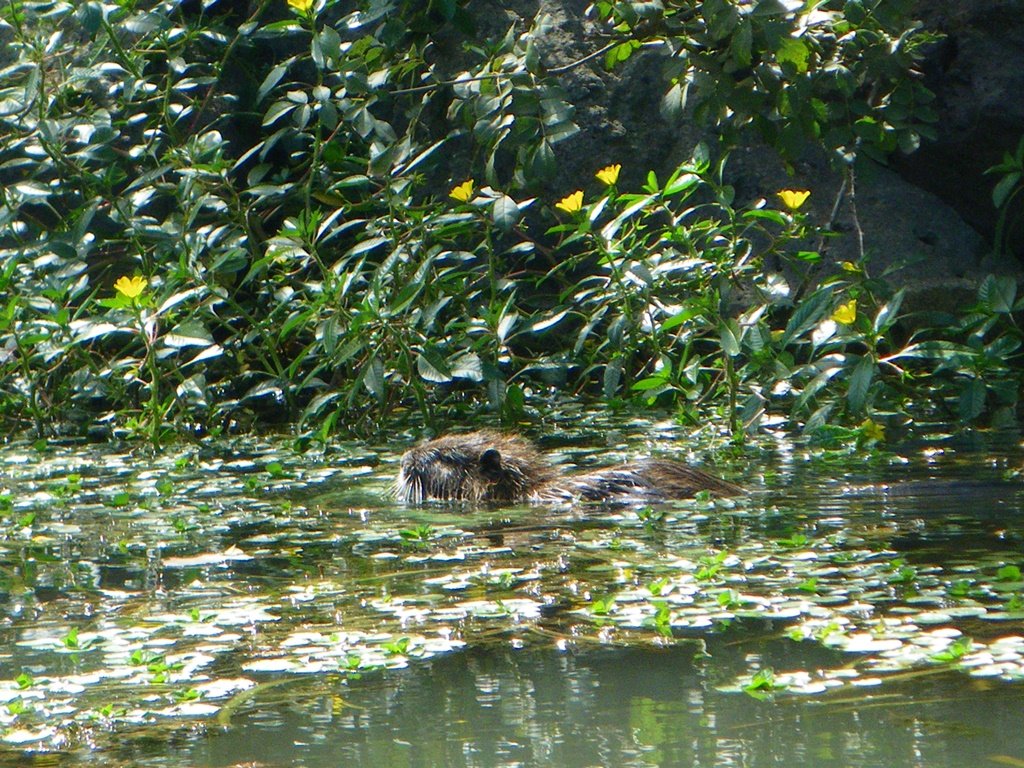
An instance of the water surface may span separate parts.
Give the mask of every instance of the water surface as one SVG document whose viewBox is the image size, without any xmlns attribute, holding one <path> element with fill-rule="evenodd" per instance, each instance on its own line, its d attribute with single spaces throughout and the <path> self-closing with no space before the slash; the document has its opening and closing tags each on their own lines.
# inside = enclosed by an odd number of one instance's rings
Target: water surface
<svg viewBox="0 0 1024 768">
<path fill-rule="evenodd" d="M 714 436 L 695 441 L 672 425 L 640 422 L 559 430 L 540 440 L 558 462 L 588 467 L 634 455 L 682 455 L 750 488 L 747 498 L 639 507 L 461 509 L 401 506 L 386 495 L 401 446 L 339 445 L 326 454 L 295 454 L 285 439 L 189 446 L 160 455 L 87 446 L 9 446 L 0 453 L 0 704 L 0 765 L 458 765 L 905 766 L 1024 765 L 1024 593 L 1019 439 L 1014 435 L 953 436 L 939 432 L 873 454 L 849 446 L 830 451 L 777 437 L 735 452 Z"/>
</svg>

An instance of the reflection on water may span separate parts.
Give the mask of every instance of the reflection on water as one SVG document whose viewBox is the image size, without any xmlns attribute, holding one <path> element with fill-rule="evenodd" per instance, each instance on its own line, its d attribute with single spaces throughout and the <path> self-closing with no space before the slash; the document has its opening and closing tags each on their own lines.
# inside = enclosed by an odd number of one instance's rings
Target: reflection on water
<svg viewBox="0 0 1024 768">
<path fill-rule="evenodd" d="M 298 682 L 291 691 L 269 691 L 260 709 L 236 720 L 228 732 L 214 731 L 168 751 L 164 744 L 147 760 L 147 749 L 138 745 L 115 754 L 116 760 L 148 765 L 370 766 L 690 766 L 706 768 L 780 766 L 855 768 L 917 766 L 932 768 L 994 765 L 993 758 L 1024 755 L 1024 731 L 1019 724 L 1024 705 L 1024 686 L 991 686 L 948 673 L 868 691 L 770 704 L 716 691 L 703 661 L 690 647 L 661 650 L 601 650 L 579 654 L 503 650 L 466 652 L 352 686 L 327 689 Z M 710 643 L 709 653 L 731 655 L 727 641 Z"/>
<path fill-rule="evenodd" d="M 341 457 L 296 456 L 273 444 L 160 457 L 63 448 L 39 456 L 25 448 L 0 450 L 0 765 L 283 766 L 391 765 L 408 766 L 940 766 L 1024 765 L 1024 515 L 1024 484 L 1010 476 L 1024 465 L 1018 438 L 987 439 L 976 445 L 940 436 L 878 456 L 826 452 L 779 440 L 721 460 L 720 473 L 749 487 L 749 497 L 714 505 L 697 501 L 650 510 L 620 507 L 474 509 L 400 506 L 386 496 L 398 453 L 350 445 Z M 599 440 L 600 430 L 547 441 L 562 462 L 589 466 L 645 453 L 669 453 L 682 442 L 672 427 L 637 424 Z M 764 702 L 747 695 L 742 687 L 763 670 L 773 670 L 779 684 Z"/>
</svg>

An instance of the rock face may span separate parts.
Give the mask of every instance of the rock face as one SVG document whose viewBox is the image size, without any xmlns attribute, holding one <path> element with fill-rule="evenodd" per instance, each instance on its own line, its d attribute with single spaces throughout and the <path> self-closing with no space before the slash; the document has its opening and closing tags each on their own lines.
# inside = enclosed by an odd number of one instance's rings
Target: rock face
<svg viewBox="0 0 1024 768">
<path fill-rule="evenodd" d="M 897 160 L 897 167 L 904 179 L 933 193 L 953 207 L 966 222 L 990 239 L 995 231 L 997 215 L 990 194 L 998 177 L 984 175 L 985 170 L 1000 162 L 1005 152 L 1013 152 L 1024 137 L 1024 8 L 1019 0 L 920 0 L 917 8 L 926 28 L 944 35 L 932 48 L 925 62 L 926 83 L 937 95 L 941 117 L 935 141 L 925 143 L 917 153 Z M 1024 205 L 1019 205 L 1008 215 L 1012 225 L 1004 244 L 991 244 L 1018 258 L 1024 256 Z"/>
<path fill-rule="evenodd" d="M 849 205 L 839 211 L 836 228 L 852 234 L 831 247 L 828 257 L 844 261 L 859 256 L 858 223 L 873 274 L 904 263 L 889 279 L 907 288 L 910 307 L 952 308 L 972 302 L 977 281 L 990 271 L 1017 274 L 1021 268 L 1014 256 L 1024 256 L 1024 207 L 1003 248 L 993 243 L 997 214 L 990 196 L 997 178 L 983 174 L 1024 137 L 1024 20 L 1021 0 L 919 0 L 919 14 L 926 27 L 944 36 L 930 48 L 924 68 L 928 86 L 937 94 L 940 114 L 936 140 L 925 144 L 914 155 L 894 157 L 889 168 L 878 166 L 861 170 L 856 185 L 855 209 Z M 621 187 L 638 187 L 649 169 L 662 176 L 685 159 L 702 134 L 696 126 L 667 121 L 658 110 L 664 88 L 659 55 L 639 53 L 614 72 L 606 72 L 599 59 L 559 74 L 575 108 L 580 134 L 557 146 L 560 175 L 549 191 L 552 196 L 565 194 L 607 163 L 622 162 Z M 841 182 L 822 157 L 810 156 L 796 166 L 796 177 L 788 176 L 772 149 L 751 144 L 734 153 L 727 171 L 741 201 L 767 195 L 784 186 L 804 186 L 815 191 L 811 210 L 820 221 L 827 220 Z M 553 22 L 544 38 L 537 42 L 549 70 L 577 61 L 604 44 L 585 17 L 586 3 L 579 0 L 544 0 L 508 4 L 528 22 L 530 13 L 549 15 Z"/>
</svg>

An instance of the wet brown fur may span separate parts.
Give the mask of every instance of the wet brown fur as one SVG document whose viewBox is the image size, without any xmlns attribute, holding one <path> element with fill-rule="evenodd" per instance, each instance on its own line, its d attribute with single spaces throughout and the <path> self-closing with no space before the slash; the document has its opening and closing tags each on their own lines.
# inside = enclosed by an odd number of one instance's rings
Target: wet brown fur
<svg viewBox="0 0 1024 768">
<path fill-rule="evenodd" d="M 528 501 L 561 503 L 575 501 L 650 501 L 693 497 L 697 492 L 708 491 L 717 495 L 733 495 L 744 492 L 740 487 L 674 460 L 647 459 L 576 474 L 563 474 L 549 464 L 529 442 L 518 436 L 489 431 L 478 431 L 441 437 L 412 448 L 403 455 L 395 493 L 407 502 L 418 503 L 431 500 L 481 502 L 505 502 Z"/>
</svg>

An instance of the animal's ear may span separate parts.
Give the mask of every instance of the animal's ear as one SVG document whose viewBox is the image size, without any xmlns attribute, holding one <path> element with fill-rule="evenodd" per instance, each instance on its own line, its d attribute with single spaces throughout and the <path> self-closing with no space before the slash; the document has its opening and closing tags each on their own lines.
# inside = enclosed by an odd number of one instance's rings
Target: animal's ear
<svg viewBox="0 0 1024 768">
<path fill-rule="evenodd" d="M 480 456 L 479 460 L 481 472 L 485 478 L 493 480 L 499 479 L 502 473 L 502 461 L 500 452 L 492 448 L 484 451 Z"/>
</svg>

